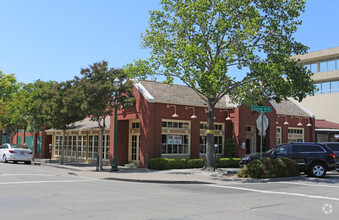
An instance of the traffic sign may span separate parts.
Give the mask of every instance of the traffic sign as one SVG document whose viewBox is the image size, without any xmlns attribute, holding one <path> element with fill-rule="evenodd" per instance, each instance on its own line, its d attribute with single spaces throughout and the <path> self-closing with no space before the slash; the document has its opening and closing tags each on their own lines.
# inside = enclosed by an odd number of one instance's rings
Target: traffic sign
<svg viewBox="0 0 339 220">
<path fill-rule="evenodd" d="M 252 111 L 256 111 L 261 113 L 262 114 L 265 112 L 271 112 L 272 110 L 272 108 L 268 106 L 259 106 L 253 105 L 251 109 Z"/>
</svg>

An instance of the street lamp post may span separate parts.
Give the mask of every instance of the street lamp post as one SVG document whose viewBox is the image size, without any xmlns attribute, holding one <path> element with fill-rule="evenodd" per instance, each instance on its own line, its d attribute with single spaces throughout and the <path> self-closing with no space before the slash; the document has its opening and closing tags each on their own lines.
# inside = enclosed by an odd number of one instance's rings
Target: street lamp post
<svg viewBox="0 0 339 220">
<path fill-rule="evenodd" d="M 118 107 L 117 102 L 118 90 L 121 84 L 121 81 L 117 78 L 113 81 L 113 85 L 116 90 L 115 95 L 114 113 L 114 134 L 113 151 L 113 159 L 111 167 L 111 171 L 114 172 L 118 171 L 117 159 L 116 157 L 117 139 L 117 109 Z"/>
<path fill-rule="evenodd" d="M 214 150 L 214 172 L 216 169 L 216 156 L 217 152 L 218 144 L 215 144 L 214 147 L 215 147 Z"/>
</svg>

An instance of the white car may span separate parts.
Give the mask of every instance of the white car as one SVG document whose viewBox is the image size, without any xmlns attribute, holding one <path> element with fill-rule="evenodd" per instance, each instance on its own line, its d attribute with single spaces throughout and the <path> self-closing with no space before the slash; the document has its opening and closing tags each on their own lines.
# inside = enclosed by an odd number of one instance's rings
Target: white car
<svg viewBox="0 0 339 220">
<path fill-rule="evenodd" d="M 15 163 L 17 163 L 19 161 L 25 162 L 25 164 L 31 164 L 32 157 L 32 152 L 27 146 L 19 144 L 11 144 L 5 143 L 0 146 L 0 156 L 2 160 L 3 163 L 7 163 L 8 161 L 12 161 Z"/>
</svg>

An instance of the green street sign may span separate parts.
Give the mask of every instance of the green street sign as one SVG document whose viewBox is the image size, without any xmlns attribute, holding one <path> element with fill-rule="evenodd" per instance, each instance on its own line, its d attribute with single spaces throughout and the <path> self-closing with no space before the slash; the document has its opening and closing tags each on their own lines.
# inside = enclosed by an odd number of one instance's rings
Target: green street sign
<svg viewBox="0 0 339 220">
<path fill-rule="evenodd" d="M 265 112 L 271 112 L 272 110 L 272 108 L 268 106 L 259 106 L 253 105 L 251 109 L 252 111 L 256 111 L 261 113 L 262 114 Z"/>
</svg>

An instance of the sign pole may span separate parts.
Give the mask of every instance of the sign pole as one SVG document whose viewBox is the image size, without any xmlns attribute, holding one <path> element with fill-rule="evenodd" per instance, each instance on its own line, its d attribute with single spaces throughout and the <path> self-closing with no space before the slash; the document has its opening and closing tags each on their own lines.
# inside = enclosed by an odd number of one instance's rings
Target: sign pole
<svg viewBox="0 0 339 220">
<path fill-rule="evenodd" d="M 260 160 L 262 160 L 262 155 L 263 141 L 263 117 L 264 113 L 262 112 L 260 112 L 261 118 L 261 136 L 260 134 L 261 138 L 260 151 Z"/>
<path fill-rule="evenodd" d="M 253 105 L 251 108 L 252 111 L 256 111 L 260 113 L 261 121 L 261 132 L 260 136 L 261 140 L 260 147 L 260 160 L 262 160 L 262 156 L 263 140 L 263 127 L 264 113 L 267 112 L 271 112 L 272 110 L 272 108 L 268 106 L 259 106 Z"/>
</svg>

